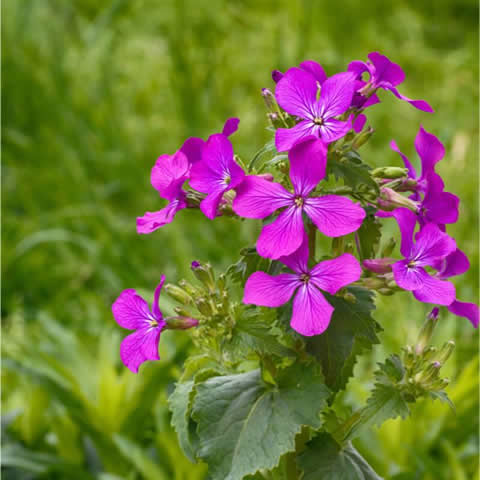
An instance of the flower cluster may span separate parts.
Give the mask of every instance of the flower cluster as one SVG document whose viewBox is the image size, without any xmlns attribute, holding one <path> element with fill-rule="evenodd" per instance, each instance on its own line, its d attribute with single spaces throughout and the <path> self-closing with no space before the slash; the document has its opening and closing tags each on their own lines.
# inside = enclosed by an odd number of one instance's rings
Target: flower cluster
<svg viewBox="0 0 480 480">
<path fill-rule="evenodd" d="M 239 119 L 228 118 L 221 133 L 211 135 L 207 140 L 190 137 L 174 155 L 160 155 L 151 171 L 151 184 L 168 204 L 157 212 L 148 212 L 137 219 L 137 232 L 143 235 L 171 223 L 179 209 L 199 208 L 210 221 L 221 215 L 263 220 L 263 227 L 256 243 L 256 252 L 277 268 L 266 271 L 256 271 L 246 280 L 243 303 L 277 308 L 294 298 L 290 326 L 303 336 L 319 335 L 328 328 L 334 308 L 320 291 L 333 295 L 353 283 L 371 288 L 374 274 L 379 283 L 410 291 L 422 302 L 445 306 L 454 314 L 466 317 L 477 327 L 478 323 L 478 306 L 457 301 L 454 285 L 445 279 L 465 272 L 469 265 L 466 257 L 446 231 L 445 225 L 457 222 L 459 198 L 444 190 L 443 181 L 435 171 L 435 164 L 444 157 L 445 150 L 439 140 L 421 127 L 414 144 L 423 165 L 420 176 L 393 140 L 390 147 L 402 157 L 406 169 L 380 169 L 374 180 L 378 186 L 370 191 L 355 191 L 347 187 L 328 192 L 321 184 L 329 176 L 332 157 L 353 154 L 372 135 L 372 128 L 365 129 L 367 109 L 381 101 L 376 92 L 382 89 L 391 91 L 396 97 L 425 112 L 434 112 L 427 102 L 404 97 L 397 88 L 406 78 L 401 67 L 375 51 L 368 55 L 368 62 L 352 61 L 345 71 L 328 77 L 321 65 L 313 61 L 306 61 L 284 72 L 272 71 L 276 91 L 263 89 L 262 94 L 269 109 L 268 117 L 272 125 L 276 150 L 284 160 L 269 172 L 246 168 L 236 155 L 229 137 L 238 129 Z M 161 330 L 169 327 L 168 319 L 164 320 L 157 304 L 162 277 L 151 312 L 145 301 L 132 290 L 125 290 L 113 306 L 114 319 L 123 327 L 137 330 L 122 342 L 121 354 L 123 362 L 135 372 L 143 361 L 158 358 L 158 340 Z M 319 263 L 315 257 L 315 233 L 334 238 L 356 235 L 366 216 L 366 210 L 374 208 L 378 218 L 394 217 L 399 225 L 402 237 L 400 252 L 404 259 L 398 261 L 388 258 L 363 259 L 363 265 L 346 249 L 336 249 L 334 256 L 326 254 Z M 182 328 L 194 326 L 197 322 L 186 315 Z"/>
</svg>

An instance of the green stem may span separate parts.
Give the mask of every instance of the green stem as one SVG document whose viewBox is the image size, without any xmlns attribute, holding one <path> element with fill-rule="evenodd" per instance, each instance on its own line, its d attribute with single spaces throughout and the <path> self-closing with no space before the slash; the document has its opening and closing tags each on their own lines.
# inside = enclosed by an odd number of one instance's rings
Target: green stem
<svg viewBox="0 0 480 480">
<path fill-rule="evenodd" d="M 310 223 L 308 227 L 308 237 L 309 255 L 309 259 L 311 259 L 315 262 L 316 250 L 316 226 L 312 223 Z"/>
</svg>

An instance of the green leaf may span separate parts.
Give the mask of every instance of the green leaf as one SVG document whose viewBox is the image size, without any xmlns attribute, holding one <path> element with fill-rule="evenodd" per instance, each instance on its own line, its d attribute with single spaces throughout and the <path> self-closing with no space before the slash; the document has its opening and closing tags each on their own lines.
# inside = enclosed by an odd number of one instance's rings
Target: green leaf
<svg viewBox="0 0 480 480">
<path fill-rule="evenodd" d="M 376 333 L 381 329 L 371 315 L 375 307 L 372 293 L 365 289 L 357 287 L 351 287 L 346 289 L 355 296 L 356 301 L 352 303 L 340 297 L 325 295 L 335 309 L 333 313 L 329 327 L 322 335 L 312 337 L 307 340 L 307 350 L 320 361 L 327 386 L 335 391 L 343 389 L 352 375 L 357 356 L 371 348 L 373 344 L 379 343 Z"/>
<path fill-rule="evenodd" d="M 266 161 L 264 157 L 268 154 L 276 151 L 274 139 L 268 141 L 265 145 L 256 152 L 254 156 L 250 162 L 248 166 L 248 172 L 257 171 L 261 171 L 261 167 Z"/>
<path fill-rule="evenodd" d="M 177 433 L 180 445 L 183 451 L 190 461 L 195 462 L 195 455 L 190 436 L 190 414 L 193 397 L 195 393 L 194 389 L 195 385 L 195 381 L 191 380 L 184 383 L 177 383 L 173 392 L 169 397 L 168 402 L 172 415 L 171 424 Z"/>
<path fill-rule="evenodd" d="M 200 441 L 198 456 L 209 464 L 209 478 L 213 480 L 239 480 L 262 469 L 270 470 L 278 464 L 282 455 L 295 450 L 295 439 L 305 425 L 317 430 L 321 425 L 320 413 L 329 395 L 329 390 L 324 384 L 322 378 L 314 371 L 314 367 L 296 367 L 285 370 L 278 387 L 269 386 L 262 381 L 260 370 L 256 370 L 246 373 L 212 378 L 197 386 L 197 394 L 194 400 L 193 417 L 198 424 L 197 430 Z"/>
<path fill-rule="evenodd" d="M 256 247 L 248 247 L 242 249 L 240 253 L 241 257 L 239 261 L 229 266 L 226 272 L 231 278 L 233 282 L 239 283 L 240 285 L 244 285 L 249 276 L 256 271 L 267 271 L 270 266 L 270 260 L 259 256 L 256 251 Z"/>
<path fill-rule="evenodd" d="M 363 221 L 361 226 L 356 233 L 357 245 L 359 255 L 361 260 L 369 258 L 375 258 L 381 238 L 381 224 L 375 216 L 375 209 L 370 206 L 365 207 L 366 217 Z"/>
<path fill-rule="evenodd" d="M 304 474 L 301 480 L 382 480 L 352 445 L 348 444 L 342 448 L 336 443 L 330 435 L 326 433 L 322 433 L 307 444 L 307 450 L 298 457 L 298 463 Z"/>
</svg>

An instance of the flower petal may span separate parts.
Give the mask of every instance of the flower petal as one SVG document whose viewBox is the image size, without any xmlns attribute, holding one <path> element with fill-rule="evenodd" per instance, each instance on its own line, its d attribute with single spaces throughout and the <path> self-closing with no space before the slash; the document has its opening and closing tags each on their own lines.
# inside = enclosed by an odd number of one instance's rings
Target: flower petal
<svg viewBox="0 0 480 480">
<path fill-rule="evenodd" d="M 353 129 L 355 133 L 360 133 L 362 130 L 367 120 L 367 117 L 363 114 L 359 114 L 353 121 Z"/>
<path fill-rule="evenodd" d="M 441 231 L 439 227 L 433 223 L 427 223 L 416 235 L 416 242 L 412 249 L 410 259 L 413 259 L 417 265 L 422 266 L 427 265 L 434 266 L 437 260 L 445 257 L 456 250 L 456 245 L 455 240 L 445 233 Z"/>
<path fill-rule="evenodd" d="M 393 264 L 392 269 L 395 281 L 400 288 L 410 291 L 420 289 L 429 277 L 428 273 L 421 267 L 415 266 L 409 266 L 409 260 L 403 260 Z"/>
<path fill-rule="evenodd" d="M 455 291 L 455 286 L 451 282 L 438 279 L 438 278 L 427 275 L 424 280 L 421 288 L 413 291 L 415 298 L 421 302 L 449 306 L 455 299 L 456 292 Z"/>
<path fill-rule="evenodd" d="M 137 217 L 136 221 L 137 231 L 138 234 L 148 234 L 163 226 L 172 222 L 177 212 L 182 209 L 186 208 L 186 203 L 182 197 L 171 202 L 164 208 L 156 212 L 147 212 L 141 217 Z"/>
<path fill-rule="evenodd" d="M 347 70 L 355 74 L 355 78 L 360 79 L 361 79 L 362 75 L 365 71 L 370 73 L 371 67 L 366 63 L 365 62 L 356 60 L 351 62 L 350 63 Z"/>
<path fill-rule="evenodd" d="M 122 342 L 120 348 L 120 356 L 123 363 L 128 368 L 134 373 L 138 373 L 139 366 L 144 362 L 150 360 L 159 360 L 158 347 L 159 340 L 161 329 L 157 327 L 148 327 L 139 330 L 127 336 Z"/>
<path fill-rule="evenodd" d="M 290 168 L 290 177 L 296 193 L 298 195 L 306 196 L 318 185 L 319 181 L 325 177 L 327 158 L 327 149 L 324 143 L 318 139 L 311 139 L 294 146 L 289 152 Z"/>
<path fill-rule="evenodd" d="M 328 327 L 334 309 L 327 301 L 321 292 L 311 284 L 303 284 L 298 290 L 294 300 L 291 321 L 290 325 L 293 329 L 304 336 L 311 336 L 323 333 Z"/>
<path fill-rule="evenodd" d="M 341 72 L 330 77 L 322 84 L 319 102 L 321 115 L 325 120 L 342 114 L 350 107 L 355 87 L 355 75 L 351 72 Z"/>
<path fill-rule="evenodd" d="M 246 176 L 243 181 L 236 189 L 236 196 L 233 201 L 233 209 L 236 214 L 242 217 L 249 218 L 264 218 L 270 215 L 276 210 L 292 203 L 293 195 L 289 192 L 279 183 L 269 181 L 261 177 L 255 176 Z"/>
<path fill-rule="evenodd" d="M 163 316 L 161 310 L 160 312 L 159 303 L 159 298 L 161 291 L 163 285 L 165 281 L 165 275 L 162 275 L 160 281 L 155 290 L 154 295 L 154 299 L 152 305 L 152 311 L 157 321 L 163 319 Z"/>
<path fill-rule="evenodd" d="M 277 70 L 273 70 L 271 73 L 272 80 L 276 83 L 277 83 L 282 79 L 284 75 L 281 71 Z"/>
<path fill-rule="evenodd" d="M 200 206 L 202 213 L 208 218 L 212 220 L 217 216 L 218 208 L 224 194 L 229 188 L 220 186 L 209 193 L 207 197 L 201 201 Z"/>
<path fill-rule="evenodd" d="M 295 67 L 287 70 L 282 79 L 277 83 L 275 91 L 275 96 L 279 105 L 289 114 L 313 120 L 314 115 L 313 113 L 317 95 L 317 83 L 315 78 L 312 74 Z"/>
<path fill-rule="evenodd" d="M 470 265 L 469 259 L 464 252 L 457 248 L 454 252 L 450 254 L 435 266 L 433 266 L 439 270 L 437 276 L 442 279 L 463 274 L 469 269 Z"/>
<path fill-rule="evenodd" d="M 299 248 L 293 253 L 287 256 L 282 256 L 277 260 L 285 265 L 295 272 L 300 274 L 308 272 L 308 263 L 309 253 L 308 238 L 306 233 L 304 229 L 303 235 L 303 239 L 301 244 Z"/>
<path fill-rule="evenodd" d="M 431 194 L 425 195 L 424 201 L 422 203 L 422 209 L 425 209 L 424 217 L 426 221 L 438 224 L 452 224 L 457 222 L 459 214 L 459 205 L 460 199 L 454 194 L 447 192 L 442 192 L 437 194 Z"/>
<path fill-rule="evenodd" d="M 222 132 L 222 134 L 226 136 L 230 136 L 238 130 L 240 119 L 235 117 L 234 117 L 227 119 L 224 125 Z"/>
<path fill-rule="evenodd" d="M 416 108 L 422 111 L 429 113 L 434 113 L 433 109 L 426 101 L 422 100 L 414 100 L 407 97 L 399 93 L 397 89 L 393 87 L 386 88 L 391 91 L 396 97 L 409 103 Z"/>
<path fill-rule="evenodd" d="M 122 327 L 131 330 L 142 328 L 144 328 L 150 325 L 150 321 L 155 320 L 154 316 L 150 311 L 148 304 L 134 289 L 125 289 L 112 305 L 112 311 L 115 321 Z"/>
<path fill-rule="evenodd" d="M 337 140 L 345 136 L 352 128 L 351 120 L 341 121 L 336 119 L 330 118 L 323 123 L 319 128 L 320 137 L 327 144 Z"/>
<path fill-rule="evenodd" d="M 394 217 L 398 223 L 401 234 L 401 243 L 400 250 L 401 254 L 405 257 L 410 257 L 413 246 L 413 233 L 415 229 L 417 222 L 417 217 L 415 213 L 410 210 L 406 208 L 397 208 L 391 213 Z"/>
<path fill-rule="evenodd" d="M 418 154 L 421 159 L 422 167 L 422 173 L 421 178 L 427 178 L 428 174 L 434 169 L 435 164 L 439 162 L 445 156 L 445 149 L 443 145 L 436 136 L 424 130 L 423 126 L 421 126 L 415 140 L 415 147 Z"/>
<path fill-rule="evenodd" d="M 304 228 L 302 216 L 302 209 L 295 206 L 291 206 L 281 213 L 275 221 L 263 227 L 262 231 L 257 241 L 257 252 L 263 257 L 274 259 L 289 255 L 297 250 L 300 246 L 303 240 L 304 232 Z"/>
<path fill-rule="evenodd" d="M 276 149 L 280 152 L 288 151 L 296 144 L 306 139 L 311 136 L 318 138 L 318 127 L 311 120 L 303 120 L 293 127 L 288 129 L 284 128 L 278 128 L 275 133 L 275 141 Z"/>
<path fill-rule="evenodd" d="M 468 319 L 472 324 L 476 328 L 478 328 L 479 322 L 479 308 L 476 304 L 463 302 L 456 300 L 447 307 L 450 312 L 454 314 Z"/>
<path fill-rule="evenodd" d="M 319 288 L 333 295 L 341 288 L 351 283 L 356 281 L 360 278 L 362 271 L 361 267 L 357 259 L 352 255 L 348 253 L 344 254 L 334 259 L 321 262 L 311 269 L 311 281 Z"/>
<path fill-rule="evenodd" d="M 404 163 L 404 164 L 408 171 L 408 176 L 413 179 L 417 178 L 417 174 L 414 167 L 412 165 L 408 158 L 401 152 L 394 139 L 390 143 L 390 148 L 394 151 L 398 153 L 401 157 Z"/>
<path fill-rule="evenodd" d="M 307 214 L 320 231 L 325 235 L 331 237 L 342 236 L 357 230 L 360 226 L 366 214 L 363 208 L 349 199 L 341 196 L 333 195 L 327 195 L 325 196 L 306 199 L 304 209 Z"/>
<path fill-rule="evenodd" d="M 300 63 L 299 67 L 303 70 L 313 75 L 318 83 L 321 84 L 327 79 L 325 72 L 322 66 L 316 62 L 311 60 L 307 60 Z"/>
<path fill-rule="evenodd" d="M 196 137 L 189 137 L 184 143 L 180 149 L 181 152 L 185 154 L 190 164 L 196 163 L 201 160 L 201 155 L 203 147 L 205 143 L 203 139 Z"/>
<path fill-rule="evenodd" d="M 272 276 L 260 271 L 252 274 L 248 279 L 245 286 L 243 302 L 247 304 L 252 304 L 274 308 L 282 305 L 289 301 L 295 290 L 301 283 L 297 275 L 284 273 L 276 276 Z"/>
<path fill-rule="evenodd" d="M 172 201 L 178 194 L 183 184 L 188 177 L 190 165 L 185 154 L 179 151 L 172 155 L 163 155 L 158 158 L 151 172 L 151 184 L 159 193 L 161 197 Z"/>
<path fill-rule="evenodd" d="M 368 57 L 375 68 L 374 79 L 375 85 L 380 87 L 389 86 L 395 86 L 403 82 L 405 78 L 405 74 L 399 65 L 392 62 L 385 56 L 377 52 L 373 52 L 368 55 Z"/>
</svg>

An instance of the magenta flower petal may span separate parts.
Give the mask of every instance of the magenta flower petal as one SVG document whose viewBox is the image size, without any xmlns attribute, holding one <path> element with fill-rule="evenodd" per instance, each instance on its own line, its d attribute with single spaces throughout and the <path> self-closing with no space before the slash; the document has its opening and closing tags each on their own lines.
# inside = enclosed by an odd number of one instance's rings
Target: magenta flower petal
<svg viewBox="0 0 480 480">
<path fill-rule="evenodd" d="M 134 289 L 127 289 L 122 292 L 112 306 L 112 311 L 115 321 L 122 327 L 131 330 L 142 328 L 150 325 L 150 321 L 156 320 L 154 316 L 150 311 L 148 304 Z"/>
<path fill-rule="evenodd" d="M 278 260 L 285 265 L 295 272 L 299 274 L 306 273 L 308 272 L 308 259 L 309 255 L 308 238 L 306 233 L 304 229 L 303 234 L 303 239 L 301 244 L 299 248 L 293 253 L 289 255 L 280 257 Z"/>
<path fill-rule="evenodd" d="M 144 362 L 150 360 L 159 360 L 158 347 L 159 339 L 161 330 L 157 328 L 149 327 L 140 329 L 129 335 L 122 341 L 120 348 L 120 356 L 123 363 L 128 368 L 134 373 L 138 373 L 139 366 Z"/>
<path fill-rule="evenodd" d="M 314 109 L 316 104 L 317 88 L 317 83 L 314 76 L 298 68 L 294 67 L 289 69 L 284 75 L 282 79 L 276 84 L 275 94 L 278 104 L 289 114 L 313 120 L 315 114 Z"/>
<path fill-rule="evenodd" d="M 182 197 L 171 202 L 164 208 L 156 212 L 147 212 L 141 217 L 137 217 L 136 221 L 137 231 L 138 234 L 148 234 L 163 226 L 172 222 L 177 212 L 182 209 L 186 208 L 186 204 Z"/>
<path fill-rule="evenodd" d="M 295 206 L 291 206 L 281 213 L 275 221 L 263 227 L 262 231 L 257 241 L 257 252 L 264 257 L 274 259 L 289 255 L 298 249 L 302 243 L 304 228 L 302 216 L 302 209 Z"/>
<path fill-rule="evenodd" d="M 324 123 L 319 128 L 320 135 L 325 143 L 330 143 L 335 141 L 344 136 L 352 129 L 352 125 L 350 120 L 342 121 L 332 118 L 329 119 L 324 121 Z"/>
<path fill-rule="evenodd" d="M 310 336 L 321 334 L 327 329 L 334 309 L 327 301 L 321 292 L 313 285 L 304 283 L 298 290 L 293 302 L 293 308 L 290 326 L 301 335 Z"/>
<path fill-rule="evenodd" d="M 163 319 L 163 316 L 159 308 L 159 298 L 161 291 L 162 288 L 165 281 L 165 275 L 161 275 L 160 281 L 155 290 L 154 295 L 154 299 L 152 305 L 152 312 L 158 322 L 158 320 Z"/>
<path fill-rule="evenodd" d="M 361 267 L 357 259 L 352 255 L 348 253 L 344 254 L 334 259 L 321 262 L 314 267 L 311 271 L 311 281 L 319 288 L 333 295 L 341 288 L 351 283 L 356 281 L 360 278 L 362 271 Z"/>
<path fill-rule="evenodd" d="M 293 127 L 288 129 L 284 128 L 278 128 L 275 133 L 275 141 L 276 149 L 280 152 L 289 151 L 295 144 L 300 142 L 311 136 L 318 137 L 317 130 L 318 132 L 318 127 L 314 125 L 312 121 L 303 120 Z"/>
<path fill-rule="evenodd" d="M 355 61 L 350 62 L 350 63 L 347 70 L 355 74 L 356 78 L 361 79 L 364 72 L 370 72 L 369 65 L 362 61 L 355 60 Z"/>
<path fill-rule="evenodd" d="M 454 314 L 468 319 L 472 324 L 476 328 L 478 328 L 479 322 L 479 309 L 477 305 L 472 303 L 461 302 L 456 300 L 447 307 L 450 312 Z"/>
<path fill-rule="evenodd" d="M 431 171 L 433 171 L 435 164 L 439 162 L 445 155 L 445 149 L 443 145 L 436 136 L 425 131 L 423 127 L 421 126 L 415 140 L 415 147 L 418 154 L 421 159 L 422 165 L 422 172 L 421 179 L 426 178 Z"/>
<path fill-rule="evenodd" d="M 413 233 L 415 229 L 417 222 L 417 217 L 415 213 L 406 208 L 397 208 L 390 214 L 394 216 L 399 226 L 401 234 L 401 244 L 400 248 L 401 254 L 405 257 L 409 257 L 412 250 L 413 242 Z"/>
<path fill-rule="evenodd" d="M 367 120 L 367 118 L 364 114 L 360 114 L 354 119 L 353 124 L 353 129 L 355 133 L 357 133 L 361 132 Z"/>
<path fill-rule="evenodd" d="M 424 212 L 425 220 L 431 222 L 438 224 L 452 224 L 457 222 L 459 214 L 459 205 L 460 199 L 454 194 L 447 192 L 443 192 L 436 194 L 428 194 L 428 189 L 422 204 L 422 208 Z"/>
<path fill-rule="evenodd" d="M 268 181 L 263 178 L 256 176 L 246 176 L 243 181 L 236 189 L 236 196 L 233 201 L 233 209 L 236 214 L 242 217 L 249 218 L 264 218 L 270 215 L 276 210 L 292 203 L 293 195 L 278 183 Z"/>
<path fill-rule="evenodd" d="M 410 259 L 414 261 L 416 265 L 421 266 L 427 265 L 434 266 L 437 260 L 446 256 L 455 251 L 456 247 L 455 240 L 440 230 L 436 224 L 430 223 L 422 228 L 416 235 L 416 242 L 412 249 Z"/>
<path fill-rule="evenodd" d="M 422 111 L 429 113 L 434 113 L 433 109 L 426 101 L 422 100 L 418 100 L 410 99 L 410 98 L 403 95 L 394 87 L 391 87 L 387 89 L 390 90 L 396 97 L 409 103 L 416 108 Z"/>
<path fill-rule="evenodd" d="M 470 265 L 468 258 L 463 251 L 457 248 L 455 251 L 450 254 L 435 266 L 438 270 L 437 276 L 443 279 L 463 274 L 469 269 Z"/>
<path fill-rule="evenodd" d="M 424 283 L 427 282 L 430 277 L 426 271 L 422 267 L 410 266 L 408 260 L 402 260 L 392 264 L 392 269 L 395 281 L 400 288 L 411 291 L 421 288 Z"/>
<path fill-rule="evenodd" d="M 327 149 L 324 143 L 318 139 L 311 139 L 296 145 L 289 151 L 290 169 L 290 177 L 296 193 L 298 195 L 306 196 L 318 185 L 319 181 L 325 177 L 327 158 Z"/>
<path fill-rule="evenodd" d="M 297 275 L 284 273 L 276 276 L 272 276 L 262 272 L 254 272 L 248 279 L 245 286 L 243 302 L 247 304 L 252 304 L 269 307 L 278 307 L 289 301 L 295 290 L 301 283 Z"/>
<path fill-rule="evenodd" d="M 158 158 L 151 172 L 151 184 L 159 193 L 161 197 L 172 201 L 178 194 L 183 184 L 188 177 L 190 166 L 186 156 L 182 152 L 178 151 L 173 155 L 163 155 Z"/>
<path fill-rule="evenodd" d="M 385 56 L 377 52 L 371 52 L 368 56 L 375 69 L 374 78 L 374 83 L 379 87 L 391 86 L 394 87 L 404 81 L 405 75 L 403 71 L 399 65 L 392 62 Z"/>
<path fill-rule="evenodd" d="M 321 115 L 325 118 L 331 118 L 343 114 L 350 106 L 354 92 L 355 82 L 354 83 L 355 77 L 351 72 L 343 72 L 334 75 L 327 79 L 322 85 L 319 102 L 320 110 Z"/>
<path fill-rule="evenodd" d="M 183 154 L 185 154 L 190 164 L 193 164 L 201 160 L 201 155 L 203 147 L 205 143 L 203 139 L 196 137 L 190 137 L 185 141 L 180 150 Z"/>
<path fill-rule="evenodd" d="M 414 290 L 413 294 L 417 300 L 428 303 L 447 306 L 451 304 L 455 299 L 456 292 L 453 283 L 436 278 L 427 274 L 423 280 L 421 288 Z"/>
<path fill-rule="evenodd" d="M 224 125 L 222 132 L 222 134 L 228 137 L 229 136 L 236 132 L 238 129 L 239 124 L 240 120 L 237 118 L 233 117 L 228 119 L 227 120 Z"/>
<path fill-rule="evenodd" d="M 354 231 L 358 230 L 366 214 L 363 208 L 349 199 L 341 196 L 330 195 L 320 197 L 310 198 L 306 198 L 304 209 L 306 213 L 321 232 L 325 235 L 331 237 L 335 237 L 345 235 Z"/>
<path fill-rule="evenodd" d="M 415 169 L 412 165 L 408 158 L 401 152 L 396 143 L 393 139 L 390 143 L 390 148 L 394 151 L 398 153 L 401 157 L 403 161 L 405 166 L 408 170 L 408 174 L 410 178 L 416 178 L 417 174 Z"/>
<path fill-rule="evenodd" d="M 200 204 L 200 208 L 206 217 L 212 220 L 217 216 L 218 208 L 224 194 L 227 188 L 220 186 L 219 188 L 210 192 L 206 198 L 202 200 Z"/>
<path fill-rule="evenodd" d="M 322 66 L 316 62 L 311 60 L 307 60 L 300 63 L 299 67 L 303 70 L 313 75 L 318 83 L 321 84 L 327 79 L 325 72 Z"/>
<path fill-rule="evenodd" d="M 281 71 L 277 70 L 273 70 L 271 73 L 272 79 L 275 83 L 277 83 L 282 79 L 284 75 Z"/>
</svg>

